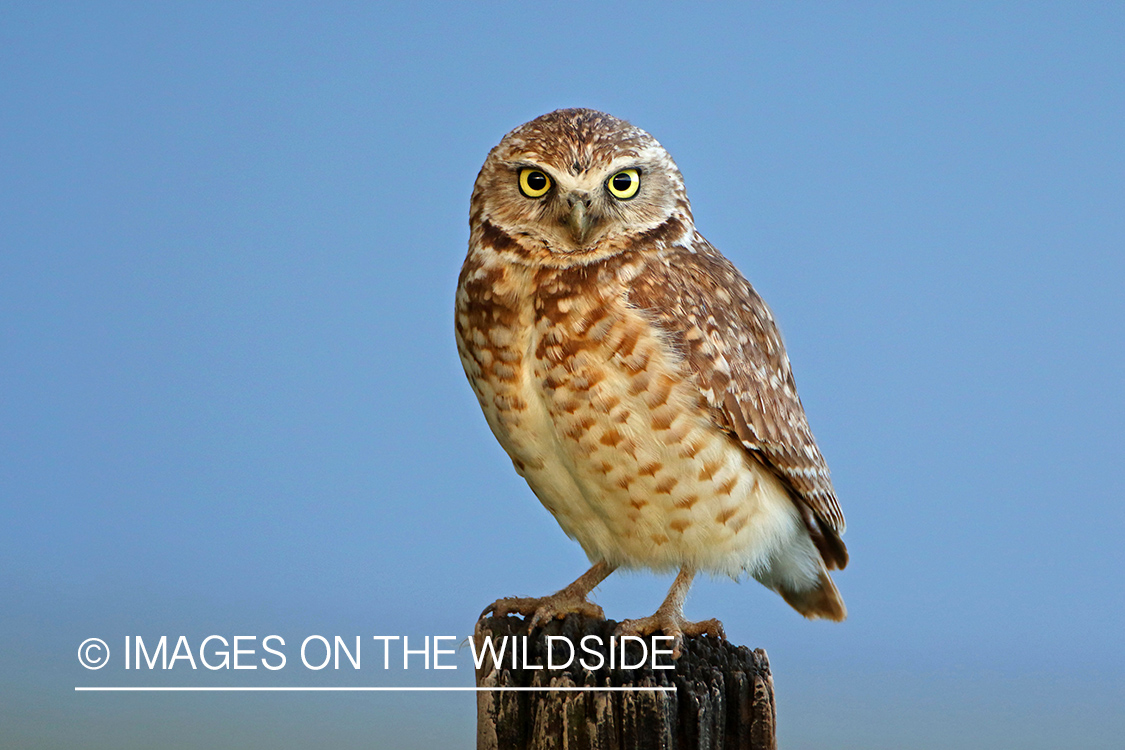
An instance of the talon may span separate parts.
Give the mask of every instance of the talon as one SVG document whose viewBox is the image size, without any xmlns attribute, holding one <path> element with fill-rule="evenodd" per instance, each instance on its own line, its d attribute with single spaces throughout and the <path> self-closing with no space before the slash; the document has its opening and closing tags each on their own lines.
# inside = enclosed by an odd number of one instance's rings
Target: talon
<svg viewBox="0 0 1125 750">
<path fill-rule="evenodd" d="M 716 619 L 712 619 L 698 624 L 707 626 L 702 634 L 709 635 L 718 639 L 726 640 L 725 629 L 721 622 Z"/>
<path fill-rule="evenodd" d="M 528 632 L 530 633 L 536 629 L 542 627 L 555 617 L 554 613 L 547 613 L 542 607 L 532 616 L 528 624 Z"/>
<path fill-rule="evenodd" d="M 672 656 L 673 660 L 677 660 L 682 656 L 683 634 L 681 633 L 674 636 L 672 643 Z"/>
</svg>

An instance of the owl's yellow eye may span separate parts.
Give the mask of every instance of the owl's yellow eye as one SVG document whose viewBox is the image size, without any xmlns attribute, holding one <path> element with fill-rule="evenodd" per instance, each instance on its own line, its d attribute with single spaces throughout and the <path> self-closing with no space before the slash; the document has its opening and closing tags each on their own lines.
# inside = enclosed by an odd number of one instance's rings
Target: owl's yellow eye
<svg viewBox="0 0 1125 750">
<path fill-rule="evenodd" d="M 618 199 L 625 200 L 632 198 L 637 194 L 640 184 L 640 176 L 637 169 L 625 169 L 613 175 L 606 183 L 607 188 L 612 195 Z"/>
<path fill-rule="evenodd" d="M 525 168 L 520 171 L 519 178 L 519 187 L 522 194 L 530 198 L 537 198 L 541 197 L 547 193 L 551 186 L 551 180 L 545 173 L 540 170 L 529 168 Z"/>
</svg>

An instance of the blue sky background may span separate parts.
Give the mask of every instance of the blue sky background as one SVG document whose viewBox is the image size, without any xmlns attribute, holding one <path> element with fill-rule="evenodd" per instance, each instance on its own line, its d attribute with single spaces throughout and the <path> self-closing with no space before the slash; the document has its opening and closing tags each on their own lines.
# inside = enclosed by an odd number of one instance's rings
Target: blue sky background
<svg viewBox="0 0 1125 750">
<path fill-rule="evenodd" d="M 557 5 L 4 3 L 0 13 L 0 745 L 46 748 L 471 747 L 476 713 L 471 694 L 75 694 L 75 685 L 472 685 L 471 663 L 462 651 L 456 671 L 383 670 L 370 635 L 468 635 L 479 609 L 500 595 L 551 593 L 585 570 L 585 559 L 518 478 L 488 430 L 457 362 L 452 335 L 452 294 L 466 247 L 468 195 L 486 152 L 513 126 L 563 105 L 602 108 L 653 133 L 681 165 L 700 230 L 739 266 L 777 313 L 802 394 L 848 519 L 852 564 L 836 578 L 851 611 L 845 625 L 807 622 L 757 583 L 700 579 L 686 605 L 689 617 L 721 617 L 733 642 L 767 648 L 774 669 L 785 748 L 1117 748 L 1125 729 L 1125 567 L 1121 428 L 1125 412 L 1125 7 L 1112 3 L 738 3 L 705 5 L 571 2 Z M 282 672 L 124 671 L 123 637 L 271 635 L 286 637 L 290 662 Z M 652 613 L 671 578 L 636 573 L 609 578 L 596 597 L 615 620 Z M 364 636 L 364 668 L 310 672 L 297 665 L 296 645 L 308 634 Z M 94 673 L 76 663 L 77 644 L 96 635 L 111 645 L 111 664 Z"/>
</svg>

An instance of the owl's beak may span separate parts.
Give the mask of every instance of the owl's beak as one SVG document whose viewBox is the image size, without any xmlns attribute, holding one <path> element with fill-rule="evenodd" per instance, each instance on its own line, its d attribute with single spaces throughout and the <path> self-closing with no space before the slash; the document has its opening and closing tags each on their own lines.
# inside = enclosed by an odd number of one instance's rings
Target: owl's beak
<svg viewBox="0 0 1125 750">
<path fill-rule="evenodd" d="M 565 220 L 575 242 L 580 246 L 585 246 L 597 221 L 597 217 L 589 213 L 590 203 L 589 195 L 585 192 L 575 191 L 566 196 L 571 208 Z"/>
</svg>

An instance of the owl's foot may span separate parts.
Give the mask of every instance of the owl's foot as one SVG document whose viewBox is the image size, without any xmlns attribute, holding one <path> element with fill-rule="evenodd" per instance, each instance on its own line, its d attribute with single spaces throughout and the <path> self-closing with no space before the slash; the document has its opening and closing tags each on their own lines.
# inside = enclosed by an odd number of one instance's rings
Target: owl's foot
<svg viewBox="0 0 1125 750">
<path fill-rule="evenodd" d="M 626 620 L 620 623 L 615 632 L 616 635 L 626 635 L 647 636 L 659 631 L 673 638 L 673 659 L 677 659 L 681 656 L 684 635 L 698 636 L 706 635 L 725 640 L 725 632 L 721 622 L 716 619 L 695 622 L 687 621 L 683 616 L 683 603 L 694 576 L 694 571 L 683 567 L 673 584 L 666 599 L 652 616 L 636 619 Z"/>
<path fill-rule="evenodd" d="M 508 597 L 499 599 L 484 610 L 481 617 L 491 614 L 502 617 L 512 614 L 531 616 L 529 631 L 545 625 L 553 619 L 561 619 L 572 612 L 591 618 L 600 620 L 605 619 L 603 608 L 582 597 L 567 596 L 564 590 L 545 597 Z"/>
<path fill-rule="evenodd" d="M 687 621 L 680 612 L 668 611 L 661 607 L 654 615 L 642 618 L 626 620 L 620 623 L 616 629 L 615 635 L 627 635 L 646 636 L 658 632 L 672 637 L 673 659 L 677 659 L 681 656 L 684 635 L 698 636 L 706 635 L 725 640 L 725 632 L 722 624 L 717 618 L 697 622 Z"/>
<path fill-rule="evenodd" d="M 487 615 L 505 616 L 511 614 L 530 616 L 528 631 L 544 626 L 554 619 L 562 619 L 568 614 L 575 613 L 595 619 L 605 619 L 603 608 L 587 600 L 590 592 L 615 569 L 604 562 L 599 562 L 573 583 L 554 594 L 544 597 L 508 597 L 497 600 L 482 611 L 481 618 Z"/>
</svg>

